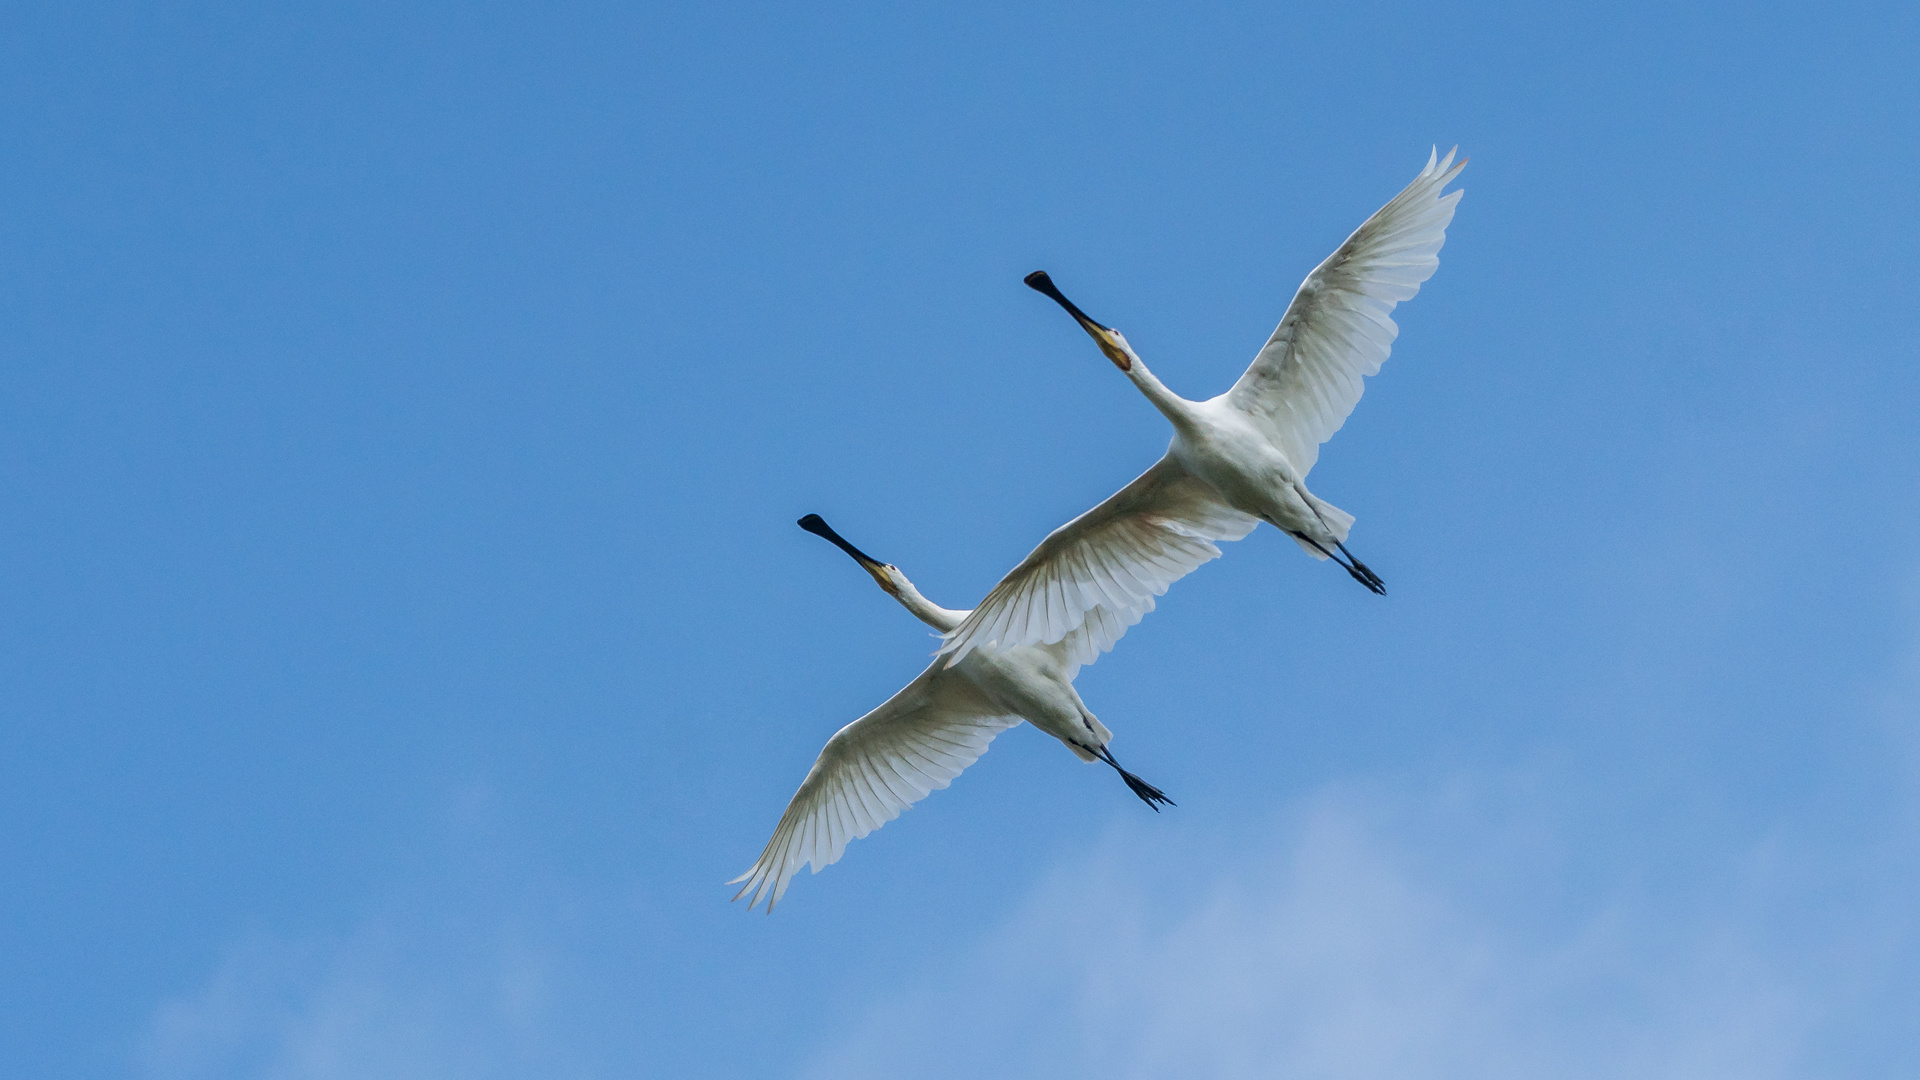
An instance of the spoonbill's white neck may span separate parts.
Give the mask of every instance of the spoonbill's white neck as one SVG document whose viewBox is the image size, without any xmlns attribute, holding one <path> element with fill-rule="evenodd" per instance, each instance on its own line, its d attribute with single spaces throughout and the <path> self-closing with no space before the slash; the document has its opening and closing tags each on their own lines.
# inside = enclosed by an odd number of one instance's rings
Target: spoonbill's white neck
<svg viewBox="0 0 1920 1080">
<path fill-rule="evenodd" d="M 967 612 L 941 608 L 927 600 L 897 567 L 872 558 L 839 535 L 818 514 L 809 514 L 798 521 L 800 527 L 831 542 L 842 549 L 873 577 L 877 584 L 918 618 L 944 634 L 960 624 Z"/>
<path fill-rule="evenodd" d="M 1101 350 L 1177 428 L 1185 429 L 1192 425 L 1192 403 L 1174 393 L 1149 371 L 1121 333 L 1089 317 L 1060 291 L 1045 271 L 1035 271 L 1024 278 L 1024 283 L 1054 300 L 1073 317 L 1094 340 Z"/>
<path fill-rule="evenodd" d="M 945 609 L 927 600 L 896 566 L 887 565 L 885 569 L 892 583 L 892 588 L 882 585 L 906 608 L 918 618 L 943 634 L 958 626 L 968 612 Z"/>
<path fill-rule="evenodd" d="M 1128 346 L 1127 351 L 1132 357 L 1132 365 L 1124 372 L 1145 397 L 1178 428 L 1184 430 L 1193 425 L 1192 411 L 1194 404 L 1169 389 L 1155 376 Z M 1114 335 L 1124 346 L 1125 340 L 1115 331 Z"/>
</svg>

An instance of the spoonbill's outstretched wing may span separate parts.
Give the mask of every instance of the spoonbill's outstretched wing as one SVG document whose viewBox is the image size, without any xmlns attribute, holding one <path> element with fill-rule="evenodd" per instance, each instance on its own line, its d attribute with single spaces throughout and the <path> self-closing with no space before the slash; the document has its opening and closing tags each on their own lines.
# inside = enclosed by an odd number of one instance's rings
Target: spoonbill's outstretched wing
<svg viewBox="0 0 1920 1080">
<path fill-rule="evenodd" d="M 1377 373 L 1399 331 L 1390 314 L 1397 303 L 1411 298 L 1438 267 L 1438 254 L 1462 192 L 1440 193 L 1467 163 L 1453 164 L 1454 151 L 1443 160 L 1431 160 L 1416 179 L 1365 222 L 1303 281 L 1276 330 L 1227 396 L 1233 406 L 1266 422 L 1267 431 L 1303 479 L 1317 460 L 1318 448 L 1342 426 L 1363 392 L 1363 377 Z"/>
<path fill-rule="evenodd" d="M 1022 722 L 1022 717 L 1001 715 L 959 676 L 944 677 L 937 663 L 876 709 L 840 730 L 830 739 L 786 809 L 768 845 L 750 870 L 728 884 L 746 882 L 734 899 L 751 894 L 750 908 L 764 900 L 770 913 L 803 863 L 811 863 L 814 873 L 840 859 L 849 841 L 864 837 L 951 780 L 980 757 L 997 734 Z"/>
<path fill-rule="evenodd" d="M 1072 643 L 1075 663 L 1090 663 L 1154 607 L 1154 597 L 1201 564 L 1221 555 L 1215 541 L 1239 540 L 1254 528 L 1256 519 L 1224 505 L 1212 488 L 1168 456 L 1109 498 L 1053 532 L 993 588 L 979 606 L 945 636 L 939 652 L 955 664 L 974 648 L 1002 651 L 1019 646 L 1059 643 L 1084 625 L 1087 632 Z"/>
</svg>

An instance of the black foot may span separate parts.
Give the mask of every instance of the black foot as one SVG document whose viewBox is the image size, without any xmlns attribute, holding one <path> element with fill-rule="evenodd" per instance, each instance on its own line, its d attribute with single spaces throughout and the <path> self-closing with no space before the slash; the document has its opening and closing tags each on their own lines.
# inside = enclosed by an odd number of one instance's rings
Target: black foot
<svg viewBox="0 0 1920 1080">
<path fill-rule="evenodd" d="M 1177 805 L 1160 790 L 1120 766 L 1108 750 L 1102 746 L 1098 752 L 1100 757 L 1114 768 L 1133 793 L 1158 813 L 1160 803 L 1170 806 Z"/>
<path fill-rule="evenodd" d="M 1338 549 L 1348 562 L 1347 571 L 1371 591 L 1378 595 L 1385 595 L 1384 582 L 1368 567 L 1344 547 L 1344 543 L 1335 543 Z"/>
<path fill-rule="evenodd" d="M 1352 565 L 1347 572 L 1359 579 L 1359 584 L 1366 586 L 1381 596 L 1386 596 L 1386 583 L 1375 573 L 1346 549 L 1346 544 L 1334 544 Z"/>
<path fill-rule="evenodd" d="M 1314 540 L 1301 533 L 1291 533 L 1295 536 L 1311 546 L 1343 569 L 1358 582 L 1377 595 L 1385 595 L 1384 583 L 1378 576 L 1349 552 L 1341 542 L 1336 541 L 1335 547 L 1340 554 L 1336 555 Z"/>
</svg>

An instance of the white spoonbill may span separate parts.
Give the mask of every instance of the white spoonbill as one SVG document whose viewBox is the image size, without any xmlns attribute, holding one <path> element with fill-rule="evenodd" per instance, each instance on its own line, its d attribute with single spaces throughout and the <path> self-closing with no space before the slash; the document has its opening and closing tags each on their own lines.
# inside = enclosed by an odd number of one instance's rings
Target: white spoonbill
<svg viewBox="0 0 1920 1080">
<path fill-rule="evenodd" d="M 945 636 L 939 652 L 956 664 L 974 653 L 1055 643 L 1082 633 L 1093 648 L 1104 651 L 1147 612 L 1171 583 L 1220 553 L 1215 541 L 1241 539 L 1263 519 L 1286 533 L 1317 559 L 1332 559 L 1374 593 L 1385 593 L 1382 580 L 1343 545 L 1354 517 L 1311 494 L 1304 483 L 1322 444 L 1340 428 L 1363 392 L 1362 376 L 1376 374 L 1399 330 L 1389 314 L 1431 276 L 1461 192 L 1441 193 L 1467 163 L 1437 159 L 1437 150 L 1417 178 L 1364 223 L 1302 282 L 1279 324 L 1246 372 L 1226 393 L 1205 401 L 1187 401 L 1155 378 L 1120 333 L 1091 319 L 1060 292 L 1045 272 L 1034 272 L 1024 282 L 1058 302 L 1171 423 L 1175 432 L 1163 459 L 1117 493 L 1052 533 Z"/>
<path fill-rule="evenodd" d="M 727 884 L 745 883 L 734 899 L 751 894 L 749 909 L 764 900 L 769 914 L 803 863 L 811 863 L 814 873 L 839 860 L 848 841 L 864 837 L 955 777 L 982 755 L 995 735 L 1026 720 L 1061 741 L 1084 761 L 1106 761 L 1148 806 L 1173 803 L 1159 790 L 1121 767 L 1106 747 L 1113 734 L 1088 710 L 1071 683 L 1082 665 L 1098 655 L 1071 634 L 1056 644 L 977 652 L 951 666 L 939 659 L 881 706 L 832 735 L 788 805 L 769 843 L 749 871 Z M 885 590 L 922 621 L 945 633 L 960 624 L 968 612 L 943 609 L 926 600 L 898 568 L 871 558 L 836 533 L 817 515 L 809 515 L 799 520 L 801 527 L 834 543 L 854 559 Z"/>
</svg>

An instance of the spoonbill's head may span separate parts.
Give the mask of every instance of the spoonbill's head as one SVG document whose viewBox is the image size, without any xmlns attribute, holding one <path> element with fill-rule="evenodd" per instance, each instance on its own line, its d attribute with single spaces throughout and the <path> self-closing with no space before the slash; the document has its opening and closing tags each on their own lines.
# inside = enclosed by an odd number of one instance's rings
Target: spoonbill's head
<svg viewBox="0 0 1920 1080">
<path fill-rule="evenodd" d="M 1124 337 L 1119 332 L 1092 319 L 1061 293 L 1045 271 L 1034 271 L 1022 279 L 1026 285 L 1048 296 L 1062 306 L 1096 342 L 1104 354 L 1123 372 L 1129 372 L 1138 358 Z"/>
<path fill-rule="evenodd" d="M 808 514 L 796 523 L 803 529 L 828 540 L 843 550 L 871 575 L 883 590 L 896 597 L 900 595 L 901 583 L 905 581 L 903 573 L 895 566 L 883 563 L 867 555 L 842 537 L 817 514 Z"/>
</svg>

